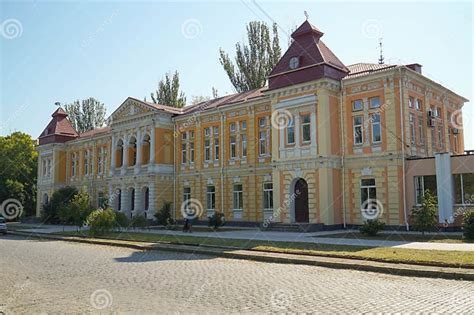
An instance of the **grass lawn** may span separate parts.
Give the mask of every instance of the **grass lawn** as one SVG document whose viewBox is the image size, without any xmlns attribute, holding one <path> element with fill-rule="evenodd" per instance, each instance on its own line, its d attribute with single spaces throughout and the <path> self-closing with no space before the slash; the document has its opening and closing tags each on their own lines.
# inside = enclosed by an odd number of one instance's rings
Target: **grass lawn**
<svg viewBox="0 0 474 315">
<path fill-rule="evenodd" d="M 254 240 L 224 239 L 204 237 L 164 235 L 143 233 L 125 232 L 121 233 L 117 232 L 111 232 L 100 238 L 105 238 L 136 241 L 169 243 L 178 244 L 234 247 L 232 248 L 296 254 L 360 259 L 395 263 L 407 263 L 455 267 L 474 268 L 474 252 L 452 251 L 423 250 L 392 248 L 385 247 L 381 248 L 374 248 L 357 246 L 334 245 L 305 243 L 277 242 Z M 59 235 L 78 236 L 87 236 L 80 232 L 60 232 Z"/>
<path fill-rule="evenodd" d="M 422 236 L 420 232 L 420 234 L 403 234 L 403 232 L 385 233 L 381 233 L 376 236 L 369 236 L 362 234 L 357 231 L 349 231 L 345 233 L 338 233 L 326 235 L 316 236 L 314 237 L 335 238 L 360 239 L 382 240 L 389 241 L 396 241 L 419 242 L 427 242 L 450 243 L 474 243 L 474 240 L 467 240 L 462 238 L 462 235 L 439 234 L 433 235 L 428 235 Z"/>
</svg>

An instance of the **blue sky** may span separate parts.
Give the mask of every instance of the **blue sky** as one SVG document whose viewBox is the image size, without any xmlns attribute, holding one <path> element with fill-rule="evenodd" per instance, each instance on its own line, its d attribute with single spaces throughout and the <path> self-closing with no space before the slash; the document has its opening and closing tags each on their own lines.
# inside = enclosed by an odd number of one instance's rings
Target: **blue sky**
<svg viewBox="0 0 474 315">
<path fill-rule="evenodd" d="M 66 103 L 93 96 L 105 103 L 110 115 L 129 95 L 142 99 L 153 91 L 165 72 L 176 70 L 180 72 L 182 88 L 190 101 L 192 95 L 211 95 L 211 87 L 216 87 L 221 95 L 232 93 L 233 89 L 218 60 L 220 47 L 232 53 L 235 42 L 245 40 L 245 23 L 254 20 L 279 23 L 282 49 L 287 48 L 287 32 L 304 21 L 304 10 L 308 12 L 311 22 L 325 33 L 323 40 L 346 65 L 359 62 L 378 62 L 378 37 L 383 38 L 386 63 L 422 63 L 424 74 L 467 98 L 472 99 L 473 6 L 471 2 L 371 2 L 219 1 L 186 1 L 172 2 L 152 1 L 134 2 L 116 1 L 0 1 L 0 22 L 2 26 L 0 37 L 0 134 L 4 135 L 17 130 L 24 131 L 37 137 L 49 120 L 56 101 Z M 467 102 L 464 113 L 466 123 L 466 149 L 474 149 L 474 108 Z M 10 28 L 6 30 L 6 21 L 10 22 Z"/>
</svg>

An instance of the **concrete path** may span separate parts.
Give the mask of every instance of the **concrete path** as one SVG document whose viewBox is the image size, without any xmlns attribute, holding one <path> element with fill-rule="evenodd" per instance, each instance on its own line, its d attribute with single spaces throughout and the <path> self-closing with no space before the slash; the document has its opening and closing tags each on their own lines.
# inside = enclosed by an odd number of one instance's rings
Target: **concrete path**
<svg viewBox="0 0 474 315">
<path fill-rule="evenodd" d="M 166 235 L 205 237 L 228 239 L 257 240 L 261 240 L 279 242 L 293 242 L 323 244 L 342 245 L 376 247 L 388 247 L 414 249 L 435 250 L 458 251 L 474 251 L 474 243 L 445 243 L 423 242 L 394 241 L 376 240 L 360 239 L 320 237 L 326 235 L 333 235 L 337 233 L 347 233 L 347 230 L 317 232 L 307 233 L 262 231 L 258 229 L 233 230 L 229 231 L 224 230 L 216 232 L 202 232 L 184 233 L 180 231 L 166 230 L 135 229 L 129 231 Z M 38 228 L 29 228 L 21 231 L 36 233 L 55 233 L 63 231 L 76 231 L 76 227 L 66 226 L 43 225 Z"/>
</svg>

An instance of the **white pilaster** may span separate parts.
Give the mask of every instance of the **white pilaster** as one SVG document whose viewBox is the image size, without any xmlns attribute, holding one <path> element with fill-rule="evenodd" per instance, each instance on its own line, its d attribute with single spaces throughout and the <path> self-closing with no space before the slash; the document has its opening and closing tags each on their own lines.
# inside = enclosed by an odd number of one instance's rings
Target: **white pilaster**
<svg viewBox="0 0 474 315">
<path fill-rule="evenodd" d="M 115 135 L 112 135 L 112 140 L 110 157 L 111 161 L 110 166 L 110 175 L 112 176 L 114 173 L 116 166 L 116 140 Z"/>
<path fill-rule="evenodd" d="M 123 176 L 126 172 L 128 165 L 128 152 L 129 140 L 130 138 L 128 134 L 124 137 L 123 150 L 123 154 L 122 159 L 123 163 L 121 172 Z"/>
<path fill-rule="evenodd" d="M 141 131 L 142 130 L 138 129 L 136 135 L 136 159 L 135 170 L 135 174 L 137 174 L 140 172 L 142 159 L 142 151 L 143 147 Z"/>
</svg>

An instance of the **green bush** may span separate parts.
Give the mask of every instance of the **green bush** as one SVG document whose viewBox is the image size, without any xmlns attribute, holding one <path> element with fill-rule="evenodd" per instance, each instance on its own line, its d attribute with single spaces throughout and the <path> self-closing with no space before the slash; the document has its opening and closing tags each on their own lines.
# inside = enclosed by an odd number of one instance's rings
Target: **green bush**
<svg viewBox="0 0 474 315">
<path fill-rule="evenodd" d="M 474 240 L 474 211 L 471 210 L 464 213 L 463 222 L 463 232 L 464 238 L 472 240 Z"/>
<path fill-rule="evenodd" d="M 208 226 L 211 227 L 216 230 L 221 226 L 223 226 L 225 222 L 224 219 L 224 214 L 216 211 L 209 219 Z"/>
<path fill-rule="evenodd" d="M 69 217 L 66 215 L 67 211 L 63 208 L 78 194 L 78 190 L 74 187 L 70 186 L 66 186 L 55 191 L 48 202 L 43 206 L 42 217 L 42 221 L 45 223 L 55 224 L 59 224 Z M 61 217 L 59 216 L 62 212 Z"/>
<path fill-rule="evenodd" d="M 129 227 L 130 223 L 130 221 L 126 214 L 123 212 L 116 211 L 115 214 L 115 218 L 116 218 L 115 222 L 120 231 L 121 229 Z"/>
<path fill-rule="evenodd" d="M 420 207 L 414 207 L 410 216 L 412 223 L 413 230 L 422 232 L 423 237 L 425 234 L 425 232 L 438 230 L 439 222 L 438 224 L 437 201 L 436 199 L 429 190 L 426 190 L 423 198 Z"/>
<path fill-rule="evenodd" d="M 167 202 L 165 201 L 163 205 L 159 211 L 154 215 L 156 219 L 157 224 L 160 225 L 169 226 L 173 224 L 172 214 L 171 212 L 172 204 L 171 202 Z"/>
<path fill-rule="evenodd" d="M 116 223 L 115 211 L 110 208 L 104 209 L 98 209 L 92 212 L 87 218 L 87 223 L 89 226 L 89 234 L 93 236 L 96 235 L 103 235 L 111 231 L 114 227 Z"/>
<path fill-rule="evenodd" d="M 131 221 L 131 226 L 134 228 L 142 228 L 146 227 L 148 223 L 146 219 L 143 215 L 136 215 L 138 216 L 134 216 Z"/>
<path fill-rule="evenodd" d="M 378 220 L 378 219 L 375 219 L 371 220 L 367 220 L 360 229 L 360 233 L 370 236 L 376 236 L 378 232 L 384 228 L 385 224 L 385 223 Z"/>
<path fill-rule="evenodd" d="M 61 208 L 60 215 L 65 217 L 68 223 L 73 224 L 80 229 L 85 223 L 87 218 L 94 209 L 91 204 L 90 196 L 86 191 L 82 191 L 75 195 L 72 199 L 68 204 Z"/>
</svg>

